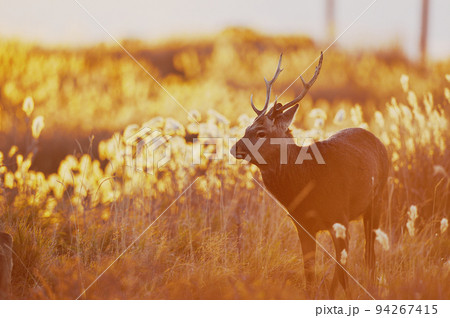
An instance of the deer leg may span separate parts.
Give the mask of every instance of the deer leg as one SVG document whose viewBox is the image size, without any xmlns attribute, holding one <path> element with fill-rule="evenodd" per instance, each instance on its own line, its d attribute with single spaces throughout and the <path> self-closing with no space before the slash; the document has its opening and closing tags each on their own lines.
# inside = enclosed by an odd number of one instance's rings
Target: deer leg
<svg viewBox="0 0 450 318">
<path fill-rule="evenodd" d="M 379 209 L 380 207 L 379 200 L 374 199 L 374 202 L 369 207 L 364 215 L 364 219 L 365 241 L 366 239 L 365 248 L 365 258 L 366 266 L 369 268 L 370 278 L 373 282 L 375 275 L 375 255 L 374 246 L 375 236 L 374 229 L 378 228 L 379 224 L 379 217 L 380 213 Z"/>
<path fill-rule="evenodd" d="M 348 251 L 349 242 L 348 235 L 348 231 L 346 228 L 346 233 L 345 238 L 341 237 L 337 238 L 334 232 L 330 231 L 333 241 L 335 247 L 336 255 L 335 260 L 336 258 L 337 263 L 335 266 L 335 270 L 332 282 L 330 289 L 330 298 L 334 298 L 334 295 L 337 288 L 338 283 L 340 283 L 344 290 L 347 296 L 349 295 L 349 290 L 347 289 L 348 283 L 348 276 L 346 272 L 345 265 L 347 261 L 349 249 Z M 348 226 L 345 227 L 348 228 Z"/>
<path fill-rule="evenodd" d="M 313 289 L 314 291 L 315 285 L 315 261 L 316 243 L 314 238 L 316 233 L 310 233 L 313 237 L 309 236 L 303 229 L 297 228 L 302 250 L 304 265 L 304 270 L 305 274 L 306 282 L 305 286 L 307 294 L 312 298 L 314 294 Z"/>
</svg>

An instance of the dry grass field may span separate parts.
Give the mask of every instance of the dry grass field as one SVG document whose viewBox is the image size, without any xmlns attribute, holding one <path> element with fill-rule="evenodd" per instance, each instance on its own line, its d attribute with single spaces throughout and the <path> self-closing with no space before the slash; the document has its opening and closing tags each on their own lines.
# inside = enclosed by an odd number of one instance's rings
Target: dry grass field
<svg viewBox="0 0 450 318">
<path fill-rule="evenodd" d="M 11 297 L 17 299 L 84 299 L 302 299 L 306 297 L 300 244 L 293 224 L 282 208 L 253 180 L 252 175 L 262 184 L 258 169 L 246 164 L 230 164 L 228 153 L 220 160 L 204 155 L 200 164 L 192 165 L 193 148 L 192 136 L 200 136 L 206 150 L 209 137 L 225 137 L 224 149 L 228 149 L 228 137 L 239 138 L 254 115 L 249 104 L 250 94 L 260 105 L 264 97 L 263 77 L 272 75 L 279 54 L 283 52 L 285 69 L 275 86 L 275 94 L 280 95 L 317 57 L 321 48 L 308 38 L 289 36 L 269 36 L 244 29 L 228 29 L 211 37 L 173 40 L 159 43 L 123 42 L 131 54 L 190 112 L 190 116 L 118 47 L 103 45 L 82 48 L 42 47 L 26 43 L 0 40 L 0 230 L 10 233 L 14 239 L 14 262 Z M 450 60 L 419 65 L 408 60 L 398 48 L 392 48 L 374 52 L 350 52 L 336 46 L 326 52 L 320 78 L 302 103 L 293 126 L 295 136 L 323 139 L 344 127 L 364 127 L 378 136 L 388 149 L 391 167 L 380 229 L 388 236 L 376 242 L 377 267 L 375 284 L 370 282 L 364 264 L 364 235 L 362 221 L 351 222 L 348 270 L 376 299 L 450 299 L 450 242 L 447 227 L 450 209 Z M 171 159 L 154 173 L 146 173 L 126 165 L 126 140 L 143 127 L 158 130 L 171 137 L 167 142 L 171 148 Z M 316 299 L 327 299 L 334 263 L 318 246 Z M 369 295 L 350 279 L 351 298 L 370 299 Z M 293 99 L 302 84 L 298 81 L 280 97 L 281 101 Z M 319 233 L 318 240 L 334 254 L 329 233 Z M 345 298 L 344 290 L 338 289 L 337 298 Z M 304 76 L 308 78 L 314 73 L 312 67 Z M 107 268 L 104 274 L 90 285 Z"/>
</svg>

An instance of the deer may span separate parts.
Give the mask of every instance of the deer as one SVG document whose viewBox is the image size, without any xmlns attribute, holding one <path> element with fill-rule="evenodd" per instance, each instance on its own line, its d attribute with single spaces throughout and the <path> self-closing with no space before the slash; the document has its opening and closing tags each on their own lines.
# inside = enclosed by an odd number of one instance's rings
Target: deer
<svg viewBox="0 0 450 318">
<path fill-rule="evenodd" d="M 11 284 L 11 275 L 13 263 L 12 256 L 12 248 L 13 240 L 10 234 L 4 232 L 0 232 L 0 299 L 6 299 L 9 297 Z"/>
<path fill-rule="evenodd" d="M 280 57 L 275 74 L 269 82 L 264 78 L 266 86 L 266 99 L 262 110 L 254 106 L 252 94 L 250 100 L 251 106 L 257 116 L 246 129 L 243 137 L 232 146 L 230 152 L 237 159 L 243 159 L 258 167 L 266 189 L 284 206 L 296 227 L 302 250 L 306 287 L 306 294 L 312 297 L 315 279 L 316 234 L 320 231 L 330 231 L 335 249 L 336 261 L 333 278 L 328 293 L 332 299 L 340 283 L 348 297 L 348 274 L 346 268 L 346 261 L 349 243 L 348 226 L 350 221 L 363 217 L 365 240 L 365 262 L 372 280 L 374 279 L 375 261 L 374 243 L 375 239 L 374 229 L 378 228 L 383 199 L 383 191 L 387 182 L 389 167 L 386 147 L 373 133 L 361 128 L 348 128 L 339 131 L 327 139 L 315 142 L 308 146 L 299 146 L 295 142 L 290 126 L 295 116 L 301 101 L 318 78 L 322 66 L 323 54 L 322 52 L 314 74 L 309 82 L 305 82 L 302 76 L 303 89 L 297 97 L 285 104 L 278 103 L 276 97 L 271 108 L 268 110 L 272 87 L 281 72 L 282 53 Z M 317 150 L 323 160 L 297 160 L 301 154 L 309 154 L 312 145 Z M 344 231 L 337 231 L 336 226 L 340 227 Z"/>
</svg>

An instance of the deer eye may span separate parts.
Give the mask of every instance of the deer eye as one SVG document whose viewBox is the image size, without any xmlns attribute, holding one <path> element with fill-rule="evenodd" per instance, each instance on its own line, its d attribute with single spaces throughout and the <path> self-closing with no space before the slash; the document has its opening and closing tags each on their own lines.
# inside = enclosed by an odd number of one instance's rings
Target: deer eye
<svg viewBox="0 0 450 318">
<path fill-rule="evenodd" d="M 266 137 L 266 133 L 263 131 L 258 131 L 257 133 L 257 137 L 260 138 L 265 138 Z"/>
</svg>

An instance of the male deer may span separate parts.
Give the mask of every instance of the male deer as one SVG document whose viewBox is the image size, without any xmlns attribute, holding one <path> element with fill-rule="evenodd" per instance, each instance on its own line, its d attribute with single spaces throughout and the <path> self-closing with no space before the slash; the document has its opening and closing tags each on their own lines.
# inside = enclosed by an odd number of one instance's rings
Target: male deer
<svg viewBox="0 0 450 318">
<path fill-rule="evenodd" d="M 273 84 L 281 71 L 281 56 L 274 76 L 270 82 L 264 79 L 266 84 L 266 99 L 263 109 L 259 110 L 255 107 L 251 97 L 251 105 L 257 116 L 253 123 L 246 129 L 245 134 L 231 149 L 231 154 L 238 159 L 245 159 L 259 168 L 266 187 L 289 212 L 291 217 L 295 219 L 303 254 L 307 288 L 309 293 L 315 278 L 315 256 L 316 244 L 313 238 L 319 230 L 329 230 L 333 240 L 339 265 L 336 265 L 329 296 L 333 297 L 339 282 L 347 293 L 347 275 L 344 269 L 346 261 L 342 255 L 348 253 L 348 222 L 363 215 L 366 242 L 365 251 L 365 260 L 373 276 L 375 264 L 374 245 L 374 229 L 378 228 L 383 189 L 386 184 L 389 166 L 386 148 L 377 137 L 368 131 L 360 128 L 351 128 L 342 130 L 325 140 L 314 143 L 325 163 L 321 164 L 315 160 L 306 160 L 301 163 L 296 162 L 299 155 L 308 150 L 294 144 L 293 136 L 289 128 L 298 108 L 298 103 L 306 94 L 318 77 L 322 64 L 322 53 L 313 78 L 307 83 L 301 78 L 304 87 L 301 93 L 292 101 L 283 105 L 275 101 L 272 107 L 267 111 Z M 345 234 L 336 233 L 332 228 L 336 222 L 345 226 Z M 285 140 L 283 145 L 278 141 Z"/>
</svg>

